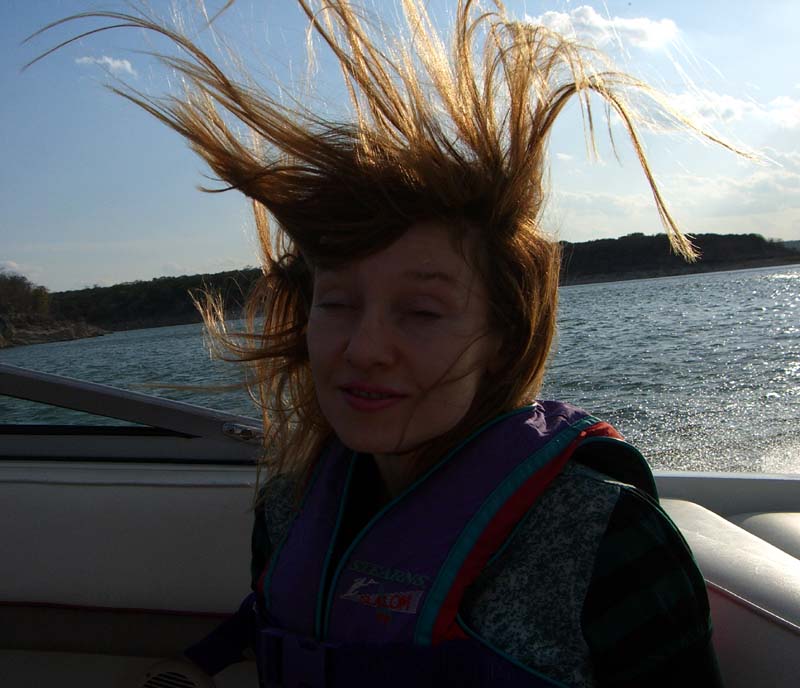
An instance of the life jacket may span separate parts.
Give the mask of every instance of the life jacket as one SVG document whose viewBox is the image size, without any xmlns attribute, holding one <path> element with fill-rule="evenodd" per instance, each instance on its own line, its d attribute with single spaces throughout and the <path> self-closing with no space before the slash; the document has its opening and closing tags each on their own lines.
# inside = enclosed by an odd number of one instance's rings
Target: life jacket
<svg viewBox="0 0 800 688">
<path fill-rule="evenodd" d="M 256 619 L 256 650 L 261 686 L 431 686 L 456 685 L 553 686 L 562 684 L 515 661 L 470 630 L 458 614 L 464 593 L 498 552 L 536 500 L 577 451 L 593 467 L 655 495 L 652 476 L 641 455 L 610 426 L 575 407 L 557 402 L 539 402 L 498 417 L 478 430 L 372 518 L 335 563 L 331 561 L 344 512 L 357 455 L 340 444 L 329 447 L 322 456 L 299 511 L 262 575 L 253 608 Z M 605 444 L 602 452 L 586 452 L 595 443 Z"/>
</svg>

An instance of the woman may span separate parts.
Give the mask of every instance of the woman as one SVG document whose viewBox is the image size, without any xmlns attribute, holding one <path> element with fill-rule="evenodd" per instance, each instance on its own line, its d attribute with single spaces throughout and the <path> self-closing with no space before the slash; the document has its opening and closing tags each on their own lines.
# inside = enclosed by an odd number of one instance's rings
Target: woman
<svg viewBox="0 0 800 688">
<path fill-rule="evenodd" d="M 657 98 L 645 85 L 604 65 L 601 56 L 542 27 L 511 21 L 497 2 L 487 12 L 467 0 L 459 3 L 447 49 L 418 1 L 403 2 L 408 38 L 391 41 L 366 25 L 346 0 L 337 0 L 317 9 L 299 0 L 314 30 L 336 56 L 352 99 L 350 121 L 329 121 L 299 107 L 288 108 L 248 81 L 232 81 L 190 39 L 140 15 L 90 14 L 149 29 L 171 38 L 189 57 L 161 59 L 181 73 L 188 88 L 183 97 L 160 101 L 123 93 L 184 136 L 221 179 L 253 200 L 263 256 L 263 277 L 247 300 L 248 334 L 228 334 L 219 302 L 210 297 L 203 306 L 210 329 L 227 355 L 247 363 L 251 387 L 264 411 L 268 479 L 259 494 L 253 538 L 256 647 L 265 685 L 544 685 L 597 686 L 718 685 L 704 582 L 682 538 L 657 504 L 652 478 L 642 458 L 610 426 L 567 404 L 536 401 L 555 327 L 560 256 L 557 243 L 541 231 L 547 137 L 567 101 L 577 96 L 593 137 L 590 95 L 599 96 L 618 115 L 636 150 L 675 250 L 691 259 L 694 250 L 675 225 L 653 181 L 636 132 L 630 90 Z M 212 673 L 238 654 L 239 622 L 251 614 L 248 602 L 221 632 L 187 652 Z M 232 114 L 253 131 L 251 142 L 234 135 L 222 113 Z"/>
</svg>

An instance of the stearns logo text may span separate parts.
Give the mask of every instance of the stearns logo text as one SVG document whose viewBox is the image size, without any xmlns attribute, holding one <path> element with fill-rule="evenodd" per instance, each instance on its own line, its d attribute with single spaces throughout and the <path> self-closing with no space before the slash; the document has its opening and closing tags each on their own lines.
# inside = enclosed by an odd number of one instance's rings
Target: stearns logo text
<svg viewBox="0 0 800 688">
<path fill-rule="evenodd" d="M 388 581 L 423 587 L 427 587 L 430 576 L 419 574 L 406 570 L 396 569 L 363 560 L 354 560 L 350 566 L 351 570 Z"/>
</svg>

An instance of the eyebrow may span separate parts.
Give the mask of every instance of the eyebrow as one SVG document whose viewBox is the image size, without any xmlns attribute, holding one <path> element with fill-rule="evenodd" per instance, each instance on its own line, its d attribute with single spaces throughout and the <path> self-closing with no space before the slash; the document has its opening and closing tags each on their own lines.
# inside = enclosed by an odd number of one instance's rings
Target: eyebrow
<svg viewBox="0 0 800 688">
<path fill-rule="evenodd" d="M 442 282 L 451 286 L 458 286 L 459 282 L 451 275 L 442 271 L 428 271 L 415 269 L 411 269 L 402 273 L 402 276 L 425 282 L 436 281 Z"/>
</svg>

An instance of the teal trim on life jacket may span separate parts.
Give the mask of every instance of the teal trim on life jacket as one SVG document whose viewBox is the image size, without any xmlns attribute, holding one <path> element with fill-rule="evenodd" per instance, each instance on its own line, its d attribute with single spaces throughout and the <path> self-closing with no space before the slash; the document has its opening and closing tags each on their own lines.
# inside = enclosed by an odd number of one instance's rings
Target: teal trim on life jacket
<svg viewBox="0 0 800 688">
<path fill-rule="evenodd" d="M 325 604 L 329 589 L 332 594 L 333 588 L 326 585 L 329 566 L 338 538 L 339 531 L 343 518 L 347 503 L 357 456 L 357 452 L 351 452 L 347 473 L 332 536 L 329 542 L 328 550 L 324 561 L 321 578 L 321 583 L 318 590 L 315 617 L 315 636 L 319 639 L 323 639 L 323 626 L 327 626 L 327 610 Z"/>
<path fill-rule="evenodd" d="M 328 589 L 329 593 L 324 616 L 324 622 L 320 639 L 325 640 L 328 634 L 331 611 L 334 600 L 333 592 L 336 588 L 341 573 L 352 552 L 364 538 L 373 526 L 377 522 L 392 508 L 407 495 L 414 491 L 431 475 L 442 468 L 466 445 L 490 427 L 510 417 L 532 410 L 536 405 L 528 405 L 491 419 L 475 431 L 448 453 L 445 457 L 375 514 L 361 530 L 342 554 Z"/>
<path fill-rule="evenodd" d="M 493 492 L 467 524 L 453 546 L 431 587 L 419 615 L 415 631 L 414 642 L 421 645 L 431 645 L 434 625 L 444 602 L 467 557 L 495 515 L 531 476 L 564 451 L 583 431 L 599 422 L 595 417 L 587 416 L 561 431 L 542 447 L 522 461 Z"/>
<path fill-rule="evenodd" d="M 598 437 L 588 437 L 576 452 L 576 460 L 581 463 L 620 482 L 626 483 L 638 488 L 654 500 L 658 501 L 657 487 L 650 468 L 645 458 L 636 447 L 623 440 L 611 437 Z M 606 454 L 593 452 L 597 445 L 607 444 L 614 449 Z M 633 461 L 629 463 L 622 463 L 619 458 L 621 453 L 627 454 Z"/>
<path fill-rule="evenodd" d="M 693 552 L 683 533 L 657 500 L 653 500 L 650 496 L 640 491 L 632 490 L 629 492 L 633 497 L 647 502 L 651 508 L 655 509 L 669 526 L 673 533 L 680 541 L 686 552 L 688 552 L 696 566 L 698 573 L 700 572 L 700 568 L 696 560 Z M 711 619 L 709 615 L 708 620 L 710 629 Z M 705 581 L 702 585 L 705 586 Z"/>
<path fill-rule="evenodd" d="M 488 641 L 473 630 L 463 619 L 459 612 L 456 617 L 457 624 L 466 634 L 512 664 L 532 675 L 553 685 L 558 688 L 569 688 L 569 686 L 546 675 L 541 673 L 530 667 L 520 662 L 504 651 Z"/>
</svg>

